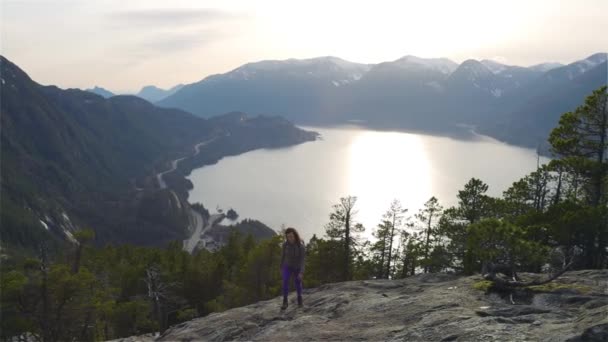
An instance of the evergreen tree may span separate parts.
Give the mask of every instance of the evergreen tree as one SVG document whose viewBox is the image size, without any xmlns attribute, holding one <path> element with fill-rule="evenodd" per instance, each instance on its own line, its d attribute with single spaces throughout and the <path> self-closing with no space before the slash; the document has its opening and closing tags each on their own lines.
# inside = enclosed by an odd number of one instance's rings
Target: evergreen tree
<svg viewBox="0 0 608 342">
<path fill-rule="evenodd" d="M 423 258 L 422 263 L 424 266 L 424 272 L 428 273 L 433 263 L 431 259 L 432 249 L 432 245 L 438 238 L 438 234 L 436 225 L 438 220 L 441 215 L 443 209 L 439 204 L 438 200 L 434 197 L 431 197 L 425 204 L 424 206 L 415 217 L 417 219 L 423 234 L 424 239 L 423 244 Z"/>
<path fill-rule="evenodd" d="M 548 251 L 547 247 L 529 239 L 523 229 L 507 222 L 492 218 L 481 220 L 473 224 L 468 227 L 467 242 L 471 256 L 471 261 L 474 265 L 476 269 L 481 270 L 481 263 L 485 261 L 511 266 L 513 270 L 534 270 L 538 269 L 546 257 Z"/>
<path fill-rule="evenodd" d="M 360 223 L 356 222 L 355 217 L 357 212 L 354 207 L 357 199 L 355 196 L 341 197 L 339 203 L 333 206 L 333 211 L 330 215 L 330 222 L 325 227 L 327 236 L 342 243 L 344 252 L 342 265 L 343 269 L 343 275 L 342 280 L 352 280 L 352 264 L 353 250 L 357 245 L 358 242 L 355 233 L 359 233 L 364 231 L 364 226 Z"/>
<path fill-rule="evenodd" d="M 338 240 L 328 240 L 317 238 L 316 235 L 313 235 L 306 247 L 306 273 L 305 277 L 308 285 L 314 287 L 322 284 L 341 281 L 344 275 L 343 267 L 344 253 L 343 243 Z"/>
<path fill-rule="evenodd" d="M 490 204 L 489 197 L 485 194 L 488 189 L 488 185 L 476 178 L 472 178 L 465 185 L 463 190 L 458 191 L 457 197 L 459 201 L 458 214 L 470 224 L 474 223 L 481 219 L 489 210 Z"/>
<path fill-rule="evenodd" d="M 383 222 L 388 225 L 389 228 L 387 232 L 388 247 L 387 250 L 388 252 L 386 265 L 386 269 L 385 273 L 387 276 L 391 274 L 391 270 L 393 254 L 393 246 L 394 238 L 401 232 L 403 221 L 404 215 L 408 210 L 403 208 L 398 200 L 393 200 L 388 211 L 384 214 L 383 218 Z"/>
<path fill-rule="evenodd" d="M 239 285 L 247 290 L 248 294 L 246 301 L 247 303 L 256 302 L 270 298 L 279 295 L 281 286 L 281 282 L 280 273 L 276 271 L 279 267 L 281 255 L 281 245 L 282 237 L 278 235 L 274 238 L 262 241 L 248 251 L 245 263 Z"/>
<path fill-rule="evenodd" d="M 399 244 L 398 251 L 399 259 L 399 264 L 394 267 L 391 276 L 394 278 L 402 278 L 416 274 L 416 269 L 420 266 L 420 261 L 422 254 L 422 250 L 420 242 L 420 235 L 416 233 L 409 233 L 403 229 L 399 235 Z"/>
<path fill-rule="evenodd" d="M 377 239 L 374 243 L 370 248 L 370 250 L 373 260 L 375 272 L 375 276 L 378 278 L 388 278 L 388 274 L 385 273 L 386 267 L 386 263 L 388 251 L 388 239 L 390 232 L 391 226 L 389 221 L 383 220 L 377 227 L 374 231 L 373 236 Z"/>
<path fill-rule="evenodd" d="M 440 219 L 439 224 L 441 234 L 445 236 L 449 241 L 447 248 L 451 256 L 450 268 L 463 271 L 466 275 L 475 272 L 471 252 L 467 247 L 467 227 L 471 224 L 478 222 L 481 218 L 496 216 L 497 206 L 498 202 L 486 195 L 489 186 L 477 178 L 472 178 L 457 195 L 459 201 L 458 206 L 446 209 Z"/>
<path fill-rule="evenodd" d="M 587 267 L 603 267 L 606 262 L 606 246 L 608 239 L 608 229 L 606 211 L 607 198 L 606 193 L 608 166 L 606 158 L 606 152 L 608 148 L 608 111 L 607 106 L 608 98 L 607 87 L 603 86 L 595 91 L 586 99 L 584 104 L 573 111 L 563 114 L 560 119 L 559 124 L 551 133 L 549 139 L 553 152 L 581 178 L 586 204 L 596 209 L 597 219 L 588 229 L 593 230 L 593 239 L 589 240 L 585 249 Z"/>
</svg>

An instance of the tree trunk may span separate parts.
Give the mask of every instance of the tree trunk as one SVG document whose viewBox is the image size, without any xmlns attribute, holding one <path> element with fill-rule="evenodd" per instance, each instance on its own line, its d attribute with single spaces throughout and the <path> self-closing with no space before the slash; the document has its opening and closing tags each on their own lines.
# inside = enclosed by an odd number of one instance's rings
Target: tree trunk
<svg viewBox="0 0 608 342">
<path fill-rule="evenodd" d="M 79 271 L 81 260 L 83 245 L 83 244 L 84 243 L 80 242 L 77 247 L 76 252 L 75 259 L 72 268 L 72 273 L 75 274 L 79 272 Z"/>
<path fill-rule="evenodd" d="M 401 278 L 403 278 L 407 277 L 408 265 L 408 257 L 404 257 L 403 260 L 403 262 L 401 274 Z"/>
<path fill-rule="evenodd" d="M 42 313 L 40 321 L 42 330 L 42 341 L 47 342 L 52 340 L 50 324 L 49 302 L 48 283 L 48 261 L 46 251 L 46 246 L 42 245 L 40 249 L 40 269 L 42 276 L 40 292 L 42 303 Z"/>
<path fill-rule="evenodd" d="M 83 325 L 80 336 L 80 340 L 83 341 L 88 340 L 87 337 L 88 326 L 91 320 L 91 311 L 89 311 L 86 313 L 86 317 Z"/>
<path fill-rule="evenodd" d="M 387 262 L 386 273 L 387 278 L 390 277 L 390 270 L 392 255 L 392 247 L 394 236 L 394 232 L 396 221 L 395 223 L 396 217 L 397 216 L 393 213 L 391 228 L 389 236 L 389 245 Z"/>
<path fill-rule="evenodd" d="M 429 250 L 430 236 L 431 226 L 432 222 L 433 210 L 429 210 L 429 216 L 426 233 L 425 250 L 424 254 L 425 262 L 424 273 L 428 273 L 429 265 L 428 267 L 429 257 Z"/>
<path fill-rule="evenodd" d="M 463 264 L 463 270 L 465 275 L 472 275 L 474 272 L 473 261 L 473 257 L 469 247 L 464 251 Z"/>
<path fill-rule="evenodd" d="M 345 257 L 344 264 L 344 280 L 346 281 L 350 280 L 350 272 L 349 268 L 350 264 L 350 217 L 351 213 L 350 212 L 350 208 L 344 208 L 348 211 L 346 211 L 345 224 L 345 254 L 344 259 Z"/>
<path fill-rule="evenodd" d="M 602 120 L 600 130 L 601 128 L 600 143 L 600 151 L 598 151 L 598 161 L 599 173 L 597 181 L 597 205 L 601 207 L 600 227 L 596 237 L 597 247 L 597 253 L 594 263 L 594 268 L 602 268 L 604 263 L 606 252 L 604 236 L 607 233 L 605 199 L 604 189 L 604 184 L 606 181 L 606 167 L 604 159 L 606 151 L 606 136 L 608 132 L 608 113 L 607 109 L 608 101 L 608 94 L 604 94 L 604 99 L 601 110 Z"/>
<path fill-rule="evenodd" d="M 382 279 L 384 278 L 384 263 L 386 247 L 386 238 L 384 238 L 384 240 L 382 244 L 381 258 L 380 263 L 379 273 L 377 276 Z"/>
<path fill-rule="evenodd" d="M 556 191 L 553 202 L 553 205 L 557 205 L 560 201 L 561 192 L 562 184 L 563 171 L 560 166 L 560 170 L 558 172 L 558 182 L 556 187 Z"/>
</svg>

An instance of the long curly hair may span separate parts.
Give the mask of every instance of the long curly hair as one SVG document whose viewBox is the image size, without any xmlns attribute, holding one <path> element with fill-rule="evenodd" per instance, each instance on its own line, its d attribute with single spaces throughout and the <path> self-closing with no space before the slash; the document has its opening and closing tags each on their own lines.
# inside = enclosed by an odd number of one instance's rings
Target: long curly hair
<svg viewBox="0 0 608 342">
<path fill-rule="evenodd" d="M 295 237 L 296 243 L 297 244 L 299 244 L 301 240 L 300 236 L 296 229 L 292 227 L 290 227 L 285 230 L 285 236 L 290 233 L 293 233 Z"/>
</svg>

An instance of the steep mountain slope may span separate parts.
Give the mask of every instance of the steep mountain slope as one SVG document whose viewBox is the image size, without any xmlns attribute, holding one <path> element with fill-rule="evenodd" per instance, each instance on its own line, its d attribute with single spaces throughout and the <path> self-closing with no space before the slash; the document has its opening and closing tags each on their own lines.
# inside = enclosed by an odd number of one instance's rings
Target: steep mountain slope
<svg viewBox="0 0 608 342">
<path fill-rule="evenodd" d="M 481 63 L 488 68 L 495 74 L 502 78 L 503 87 L 502 92 L 507 92 L 513 89 L 527 84 L 543 74 L 542 68 L 538 69 L 502 64 L 491 60 L 482 60 Z"/>
<path fill-rule="evenodd" d="M 70 236 L 77 225 L 85 223 L 103 226 L 123 224 L 116 222 L 128 206 L 126 196 L 134 190 L 135 181 L 146 177 L 170 155 L 178 153 L 211 135 L 211 124 L 182 111 L 157 108 L 145 101 L 131 96 L 116 96 L 109 99 L 87 92 L 73 89 L 63 90 L 53 86 L 42 86 L 34 82 L 14 64 L 2 57 L 0 61 L 2 80 L 1 96 L 2 144 L 2 224 L 3 242 L 14 245 L 29 246 L 36 240 L 32 235 L 40 235 L 44 230 Z M 129 235 L 124 225 L 121 229 Z M 106 232 L 99 231 L 103 238 Z"/>
<path fill-rule="evenodd" d="M 596 54 L 587 59 L 554 69 L 549 71 L 527 85 L 508 94 L 499 104 L 500 110 L 504 113 L 494 120 L 482 120 L 479 127 L 481 132 L 512 143 L 536 147 L 545 143 L 550 132 L 558 123 L 560 116 L 564 113 L 572 110 L 583 103 L 585 98 L 594 90 L 608 83 L 608 69 L 606 59 L 606 54 Z"/>
<path fill-rule="evenodd" d="M 176 157 L 190 155 L 195 144 L 225 134 L 223 138 L 199 155 L 196 162 L 180 164 L 180 172 L 188 172 L 193 167 L 216 161 L 226 155 L 241 153 L 254 148 L 282 146 L 315 139 L 315 135 L 301 130 L 279 118 L 252 118 L 230 115 L 212 120 L 206 120 L 180 110 L 159 108 L 136 96 L 115 96 L 109 99 L 88 92 L 75 89 L 62 90 L 54 86 L 42 86 L 30 79 L 28 75 L 7 59 L 0 57 L 1 93 L 1 202 L 1 229 L 3 246 L 31 248 L 47 238 L 51 241 L 73 239 L 72 234 L 81 227 L 90 227 L 96 231 L 98 244 L 112 242 L 159 245 L 173 239 L 183 239 L 188 221 L 183 185 L 159 191 L 155 173 L 168 168 L 167 161 Z M 243 134 L 229 134 L 239 131 Z"/>
</svg>

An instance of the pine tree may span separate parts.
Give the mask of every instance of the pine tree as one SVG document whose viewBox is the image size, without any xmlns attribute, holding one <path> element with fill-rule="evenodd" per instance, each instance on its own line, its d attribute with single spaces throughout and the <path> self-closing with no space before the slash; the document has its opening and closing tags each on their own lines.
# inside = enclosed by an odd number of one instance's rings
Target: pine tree
<svg viewBox="0 0 608 342">
<path fill-rule="evenodd" d="M 388 247 L 388 253 L 387 257 L 386 270 L 385 274 L 388 276 L 391 274 L 391 270 L 393 253 L 393 246 L 394 238 L 401 232 L 403 221 L 404 215 L 407 211 L 407 209 L 402 208 L 401 203 L 397 200 L 393 200 L 388 211 L 383 215 L 384 222 L 388 223 L 389 228 L 387 233 Z"/>
<path fill-rule="evenodd" d="M 342 242 L 338 240 L 327 240 L 318 238 L 314 234 L 306 246 L 306 283 L 312 287 L 327 283 L 342 281 L 343 273 L 344 248 Z"/>
<path fill-rule="evenodd" d="M 424 271 L 425 273 L 429 272 L 430 266 L 432 263 L 430 256 L 431 256 L 431 244 L 437 239 L 436 234 L 437 235 L 436 223 L 441 215 L 443 209 L 439 204 L 438 200 L 433 196 L 425 203 L 424 208 L 419 211 L 415 216 L 418 221 L 421 225 L 424 237 L 423 246 L 423 257 Z"/>
<path fill-rule="evenodd" d="M 352 263 L 352 250 L 357 244 L 355 233 L 359 233 L 364 231 L 363 225 L 355 221 L 355 217 L 357 212 L 354 207 L 357 199 L 355 196 L 341 197 L 339 203 L 333 206 L 333 211 L 330 215 L 330 222 L 325 227 L 327 236 L 342 242 L 344 251 L 342 267 L 343 267 L 343 281 L 352 280 L 352 275 L 351 269 Z"/>
<path fill-rule="evenodd" d="M 573 111 L 563 114 L 560 119 L 559 124 L 551 133 L 549 139 L 553 152 L 582 179 L 587 204 L 597 210 L 597 221 L 591 229 L 595 231 L 593 238 L 587 241 L 586 251 L 586 267 L 604 267 L 606 256 L 606 246 L 608 239 L 608 230 L 606 210 L 607 199 L 606 192 L 608 169 L 608 164 L 606 155 L 608 148 L 608 98 L 607 87 L 603 86 L 587 97 L 584 104 Z"/>
<path fill-rule="evenodd" d="M 389 277 L 386 273 L 385 275 L 388 244 L 388 239 L 391 226 L 389 221 L 383 220 L 377 227 L 374 231 L 373 235 L 376 239 L 376 241 L 370 248 L 374 261 L 376 273 L 376 277 L 381 279 Z"/>
</svg>

